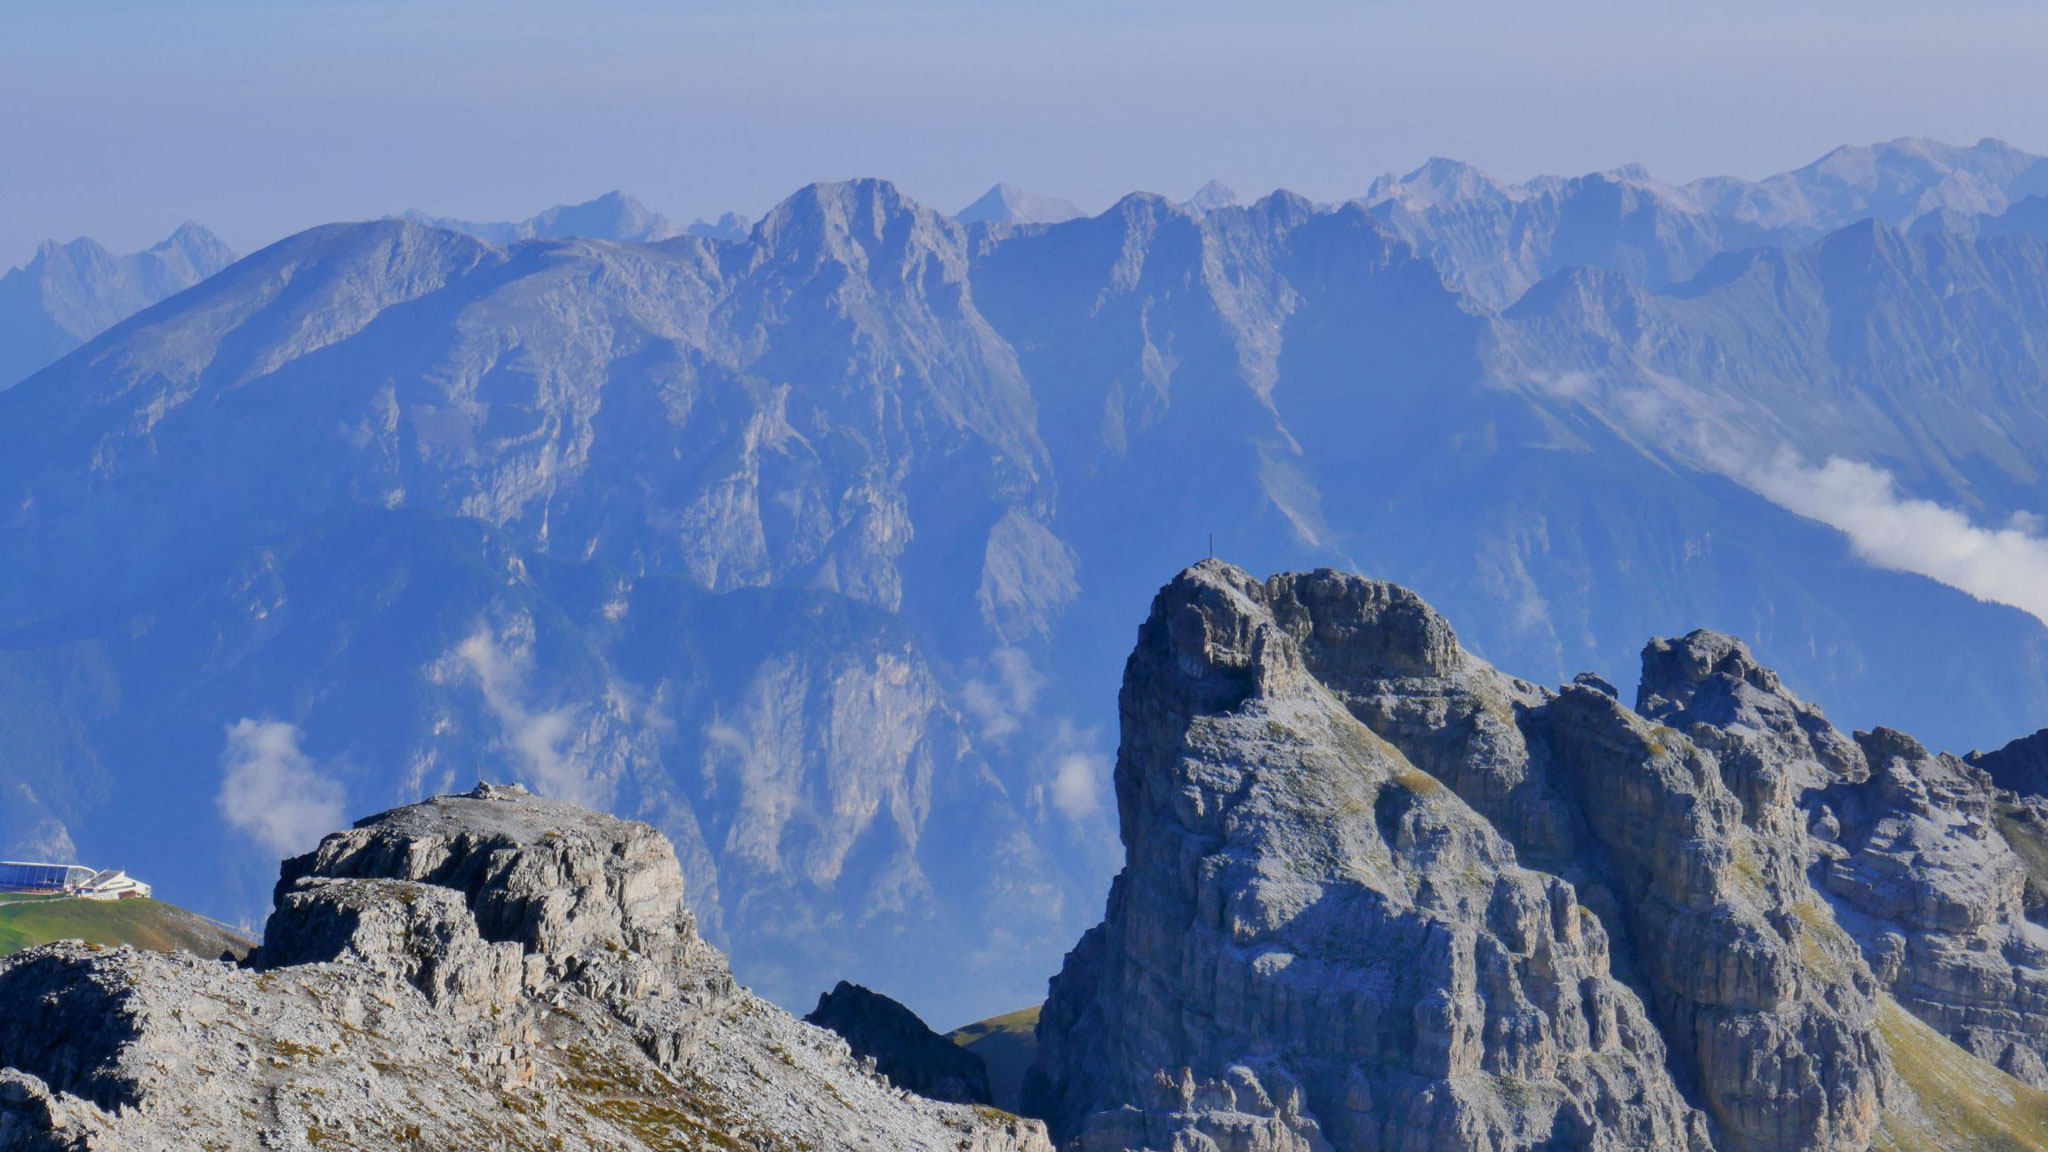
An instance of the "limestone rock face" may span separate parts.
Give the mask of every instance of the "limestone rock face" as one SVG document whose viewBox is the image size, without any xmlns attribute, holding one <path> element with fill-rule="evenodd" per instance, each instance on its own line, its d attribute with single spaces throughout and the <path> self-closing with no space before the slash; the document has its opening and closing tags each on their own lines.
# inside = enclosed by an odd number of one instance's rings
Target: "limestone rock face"
<svg viewBox="0 0 2048 1152">
<path fill-rule="evenodd" d="M 987 1069 L 982 1058 L 932 1030 L 916 1014 L 895 1000 L 864 987 L 843 981 L 821 996 L 817 1007 L 804 1018 L 806 1022 L 842 1035 L 856 1055 L 875 1060 L 877 1071 L 898 1087 L 928 1098 L 966 1104 L 992 1104 L 992 1096 Z"/>
<path fill-rule="evenodd" d="M 1739 756 L 1706 728 L 1698 741 L 1622 706 L 1608 688 L 1581 680 L 1554 694 L 1505 675 L 1460 649 L 1450 625 L 1406 589 L 1326 571 L 1272 579 L 1275 613 L 1301 641 L 1308 665 L 1355 717 L 1468 802 L 1512 843 L 1523 863 L 1567 879 L 1612 935 L 1617 973 L 1641 995 L 1671 1049 L 1667 1065 L 1680 1089 L 1712 1118 L 1717 1146 L 1743 1149 L 1862 1148 L 1875 1132 L 1888 1072 L 1876 1029 L 1875 984 L 1848 939 L 1823 918 L 1795 915 L 1807 894 L 1796 795 L 1826 774 L 1817 757 L 1854 758 L 1853 744 L 1791 754 L 1791 741 L 1817 720 L 1791 698 L 1768 697 L 1786 748 Z M 1761 722 L 1758 702 L 1777 680 L 1764 670 L 1701 690 L 1706 673 L 1737 654 L 1735 641 L 1702 633 L 1694 650 L 1651 647 L 1645 680 L 1670 696 Z"/>
<path fill-rule="evenodd" d="M 1971 1052 L 2029 1083 L 2048 1086 L 2048 931 L 2026 918 L 2027 867 L 2000 817 L 2006 806 L 1986 773 L 1952 756 L 1932 754 L 1904 734 L 1882 728 L 1856 736 L 1872 767 L 1869 780 L 1830 789 L 1814 798 L 1818 882 L 1836 899 L 1842 922 L 1856 934 L 1881 980 L 1902 1005 Z"/>
<path fill-rule="evenodd" d="M 1931 753 L 1911 737 L 1888 728 L 1846 737 L 1754 662 L 1746 648 L 1729 637 L 1699 632 L 1678 641 L 1655 641 L 1646 652 L 1640 710 L 1688 730 L 1696 740 L 1716 748 L 1724 773 L 1752 804 L 1769 794 L 1755 822 L 1770 830 L 1769 843 L 1799 848 L 1817 891 L 1858 944 L 1877 981 L 1899 1004 L 1973 1054 L 2034 1085 L 2048 1084 L 2048 933 L 2027 919 L 2028 865 L 2015 845 L 2031 837 L 2035 807 L 2000 792 L 1997 770 L 2013 785 L 2027 781 L 2039 737 L 2025 738 L 1996 753 L 1964 759 Z"/>
<path fill-rule="evenodd" d="M 0 960 L 0 1149 L 507 1147 L 845 1149 L 896 1148 L 984 1152 L 1050 1152 L 1040 1125 L 907 1096 L 878 1076 L 834 1034 L 802 1024 L 733 983 L 723 956 L 696 935 L 674 853 L 654 830 L 506 788 L 481 787 L 374 817 L 285 865 L 263 945 L 246 968 L 177 956 L 61 944 Z"/>
<path fill-rule="evenodd" d="M 1101 925 L 1085 934 L 1050 987 L 1027 1097 L 1067 1149 L 1695 1148 L 1858 1152 L 1943 1128 L 1954 1102 L 1929 1099 L 1929 1044 L 1955 1044 L 1941 1058 L 2017 1101 L 2038 1076 L 2040 928 L 2027 919 L 2031 860 L 2048 856 L 2048 801 L 1999 792 L 1986 772 L 1889 731 L 1844 736 L 1732 637 L 1705 631 L 1649 644 L 1634 708 L 1596 676 L 1550 691 L 1500 672 L 1463 650 L 1449 624 L 1407 589 L 1328 571 L 1256 579 L 1207 561 L 1161 591 L 1126 669 L 1116 783 L 1126 859 Z"/>
<path fill-rule="evenodd" d="M 1416 598 L 1387 586 L 1321 581 L 1298 597 L 1289 577 L 1261 583 L 1226 565 L 1206 561 L 1160 593 L 1129 663 L 1120 702 L 1123 736 L 1115 776 L 1126 856 L 1103 924 L 1086 935 L 1054 981 L 1039 1031 L 1040 1057 L 1026 1093 L 1063 1141 L 1080 1148 L 1219 1148 L 1237 1152 L 1334 1149 L 1707 1148 L 1706 1120 L 1683 1100 L 1642 1000 L 1610 973 L 1607 934 L 1565 881 L 1519 867 L 1513 847 L 1450 788 L 1350 713 L 1318 676 L 1438 675 L 1460 659 L 1450 630 Z M 1319 604 L 1343 604 L 1350 612 L 1317 619 Z"/>
</svg>

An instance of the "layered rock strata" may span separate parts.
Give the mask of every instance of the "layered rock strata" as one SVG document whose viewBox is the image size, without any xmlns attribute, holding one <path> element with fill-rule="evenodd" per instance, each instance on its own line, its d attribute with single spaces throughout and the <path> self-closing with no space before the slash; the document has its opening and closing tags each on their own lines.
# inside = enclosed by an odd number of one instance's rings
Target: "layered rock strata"
<svg viewBox="0 0 2048 1152">
<path fill-rule="evenodd" d="M 1587 1147 L 1705 1149 L 1705 1119 L 1681 1097 L 1644 1003 L 1610 972 L 1607 934 L 1567 882 L 1519 867 L 1513 848 L 1474 808 L 1353 715 L 1317 677 L 1303 636 L 1313 629 L 1285 603 L 1284 590 L 1212 561 L 1187 572 L 1158 597 L 1131 659 L 1120 701 L 1123 735 L 1115 776 L 1127 865 L 1113 884 L 1106 921 L 1084 937 L 1053 982 L 1027 1099 L 1074 1148 L 1383 1149 Z M 1349 647 L 1359 664 L 1418 655 Z"/>
<path fill-rule="evenodd" d="M 682 877 L 670 845 L 649 827 L 534 798 L 520 789 L 484 787 L 375 816 L 285 865 L 263 945 L 246 968 L 174 956 L 61 944 L 0 961 L 0 1149 L 386 1149 L 403 1147 L 905 1149 L 1048 1152 L 1038 1124 L 903 1095 L 831 1033 L 800 1023 L 735 984 L 722 955 L 699 937 L 684 903 Z"/>
<path fill-rule="evenodd" d="M 1580 681 L 1553 693 L 1504 675 L 1461 649 L 1449 624 L 1408 590 L 1326 571 L 1268 581 L 1276 618 L 1300 642 L 1309 665 L 1356 716 L 1465 798 L 1512 841 L 1525 862 L 1571 881 L 1616 940 L 1617 969 L 1645 1000 L 1670 1047 L 1669 1067 L 1682 1091 L 1712 1118 L 1717 1146 L 1730 1149 L 1862 1148 L 1875 1134 L 1889 1072 L 1877 1031 L 1875 984 L 1848 939 L 1830 924 L 1806 888 L 1794 784 L 1812 776 L 1768 758 L 1738 761 L 1622 705 L 1608 686 Z"/>
<path fill-rule="evenodd" d="M 1158 595 L 1125 672 L 1116 781 L 1126 859 L 1101 925 L 1084 936 L 1052 983 L 1027 1096 L 1066 1148 L 1384 1149 L 1665 1148 L 1855 1152 L 1956 1129 L 1952 1101 L 1928 1100 L 1929 1068 L 1961 1069 L 2027 1131 L 2041 1102 L 2020 1080 L 2038 1081 L 2037 927 L 2025 919 L 2027 868 L 2009 830 L 2033 811 L 1978 770 L 1887 731 L 1845 737 L 1730 637 L 1706 631 L 1649 645 L 1634 708 L 1596 675 L 1552 691 L 1503 674 L 1462 649 L 1448 623 L 1405 588 L 1328 571 L 1259 579 L 1212 560 L 1187 571 Z"/>
<path fill-rule="evenodd" d="M 1836 921 L 1853 936 L 1877 981 L 1900 1005 L 1976 1056 L 2037 1087 L 2048 1082 L 2048 933 L 2027 918 L 2028 862 L 2040 799 L 2004 792 L 1981 761 L 1931 753 L 1909 735 L 1885 728 L 1845 736 L 1790 691 L 1737 640 L 1712 633 L 1697 633 L 1678 641 L 1654 643 L 1646 656 L 1640 709 L 1720 749 L 1721 762 L 1769 784 L 1773 842 L 1803 846 L 1813 887 L 1830 905 Z M 1989 757 L 2001 766 L 2025 757 L 2025 740 Z M 1795 814 L 1806 835 L 1783 822 Z"/>
</svg>

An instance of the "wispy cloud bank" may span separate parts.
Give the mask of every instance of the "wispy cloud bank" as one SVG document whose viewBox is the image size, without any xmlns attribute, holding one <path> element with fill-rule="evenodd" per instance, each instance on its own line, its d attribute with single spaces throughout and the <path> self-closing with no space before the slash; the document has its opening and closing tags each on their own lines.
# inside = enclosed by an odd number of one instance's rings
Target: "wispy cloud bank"
<svg viewBox="0 0 2048 1152">
<path fill-rule="evenodd" d="M 2021 515 L 2002 528 L 1979 525 L 1962 511 L 1904 494 L 1893 476 L 1881 468 L 1836 457 L 1817 467 L 1785 449 L 1768 460 L 1742 469 L 1736 478 L 1774 503 L 1845 532 L 1857 556 L 1877 566 L 1921 574 L 1982 599 L 2017 607 L 2048 624 L 2048 540 L 2039 535 L 2039 518 Z"/>
<path fill-rule="evenodd" d="M 547 796 L 587 806 L 599 806 L 602 800 L 586 769 L 565 749 L 573 734 L 574 709 L 565 706 L 548 709 L 535 709 L 527 703 L 531 658 L 526 652 L 508 648 L 488 626 L 481 626 L 457 647 L 455 655 L 479 683 L 487 709 L 502 727 L 502 740 L 520 761 L 529 779 Z"/>
<path fill-rule="evenodd" d="M 962 705 L 965 712 L 975 720 L 984 738 L 1001 741 L 1017 732 L 1034 707 L 1045 682 L 1044 676 L 1035 669 L 1028 654 L 1019 648 L 1002 646 L 990 654 L 986 674 L 971 678 L 962 690 Z"/>
<path fill-rule="evenodd" d="M 341 783 L 321 774 L 300 747 L 300 733 L 293 724 L 245 718 L 228 727 L 221 762 L 223 777 L 216 804 L 229 823 L 282 855 L 310 850 L 322 836 L 341 827 L 345 817 L 345 791 Z"/>
<path fill-rule="evenodd" d="M 1696 392 L 1677 380 L 1653 374 L 1640 383 L 1574 379 L 1564 390 L 1572 400 L 1599 395 L 1599 405 L 1634 431 L 1680 449 L 1686 455 L 1790 511 L 1843 531 L 1857 557 L 1875 566 L 1925 576 L 1983 600 L 2019 608 L 2048 624 L 2048 542 L 2042 517 L 2021 513 L 2002 526 L 1976 523 L 1965 511 L 1908 495 L 1889 470 L 1835 455 L 1816 466 L 1788 445 L 1769 450 L 1757 438 L 1715 418 L 1714 414 L 1685 401 Z M 1558 378 L 1532 378 L 1533 385 L 1557 395 Z"/>
</svg>

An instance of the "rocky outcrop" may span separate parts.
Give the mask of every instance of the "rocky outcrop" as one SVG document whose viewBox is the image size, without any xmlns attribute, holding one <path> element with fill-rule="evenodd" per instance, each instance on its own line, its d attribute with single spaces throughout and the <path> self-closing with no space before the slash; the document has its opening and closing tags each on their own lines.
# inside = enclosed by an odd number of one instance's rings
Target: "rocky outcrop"
<svg viewBox="0 0 2048 1152">
<path fill-rule="evenodd" d="M 2042 729 L 2030 735 L 2016 739 L 1992 752 L 1973 752 L 1964 759 L 1970 764 L 1987 772 L 1999 788 L 2021 795 L 2048 795 L 2048 729 Z"/>
<path fill-rule="evenodd" d="M 0 1149 L 513 1147 L 658 1148 L 1048 1150 L 1037 1124 L 903 1095 L 830 1033 L 800 1023 L 734 984 L 722 955 L 699 937 L 683 900 L 682 874 L 666 841 L 646 826 L 540 800 L 519 789 L 484 787 L 375 816 L 285 865 L 263 944 L 246 968 L 174 956 L 61 944 L 0 961 Z"/>
<path fill-rule="evenodd" d="M 1364 1149 L 1707 1148 L 1705 1120 L 1683 1100 L 1666 1067 L 1666 1051 L 1640 999 L 1610 973 L 1607 934 L 1567 882 L 1519 867 L 1513 847 L 1451 789 L 1350 714 L 1315 673 L 1341 664 L 1355 672 L 1424 670 L 1455 653 L 1454 641 L 1420 602 L 1382 586 L 1352 585 L 1353 603 L 1382 609 L 1389 630 L 1332 618 L 1320 633 L 1285 579 L 1263 584 L 1217 562 L 1190 569 L 1158 596 L 1126 671 L 1116 783 L 1126 857 L 1103 924 L 1085 936 L 1051 986 L 1027 1100 L 1076 1148 Z"/>
<path fill-rule="evenodd" d="M 2032 1079 L 2034 927 L 2024 920 L 2025 867 L 2001 830 L 2025 806 L 1995 797 L 1986 774 L 1888 731 L 1845 737 L 1731 637 L 1707 631 L 1649 644 L 1634 709 L 1597 676 L 1551 691 L 1501 673 L 1463 650 L 1449 624 L 1407 589 L 1328 571 L 1256 579 L 1212 560 L 1187 571 L 1159 594 L 1125 672 L 1116 781 L 1126 858 L 1101 925 L 1085 935 L 1051 985 L 1027 1096 L 1068 1149 L 1693 1148 L 1727 1152 L 1856 1151 L 1957 1133 L 1954 1102 L 1928 1096 L 1951 1068 L 1991 1099 L 2037 1102 L 2011 1075 Z"/>
<path fill-rule="evenodd" d="M 1793 914 L 1806 896 L 1790 772 L 1771 763 L 1739 766 L 1700 742 L 1622 706 L 1609 689 L 1580 681 L 1554 694 L 1506 676 L 1461 649 L 1449 624 L 1406 589 L 1325 571 L 1269 580 L 1276 615 L 1301 637 L 1308 665 L 1354 716 L 1471 804 L 1513 843 L 1522 862 L 1569 880 L 1614 938 L 1616 971 L 1643 997 L 1670 1047 L 1669 1067 L 1679 1087 L 1714 1120 L 1717 1147 L 1751 1149 L 1863 1147 L 1876 1129 L 1887 1071 L 1876 1029 L 1875 983 L 1858 963 L 1855 948 L 1831 926 Z"/>
<path fill-rule="evenodd" d="M 1872 768 L 1868 780 L 1829 789 L 1813 798 L 1817 882 L 1836 902 L 1841 920 L 1857 936 L 1881 981 L 1903 1006 L 1969 1051 L 2032 1084 L 2048 1087 L 2048 933 L 2026 917 L 2027 867 L 2000 820 L 2003 804 L 1987 774 L 1952 756 L 1933 754 L 1904 734 L 1882 728 L 1856 737 Z"/>
<path fill-rule="evenodd" d="M 914 1013 L 895 1000 L 864 987 L 841 980 L 830 992 L 821 995 L 817 1007 L 804 1017 L 805 1022 L 830 1030 L 842 1036 L 856 1055 L 874 1060 L 879 1073 L 900 1088 L 927 1098 L 965 1104 L 991 1105 L 992 1096 L 987 1069 L 980 1057 L 933 1031 Z"/>
<path fill-rule="evenodd" d="M 2033 809 L 2000 791 L 1982 756 L 1968 761 L 1931 753 L 1908 735 L 1886 728 L 1844 736 L 1757 663 L 1743 644 L 1729 637 L 1703 631 L 1676 641 L 1655 641 L 1646 652 L 1640 711 L 1687 730 L 1697 742 L 1714 747 L 1724 771 L 1773 845 L 1794 848 L 1837 923 L 1854 937 L 1876 981 L 1902 1006 L 1970 1053 L 2037 1087 L 2048 1080 L 2048 935 L 2026 919 L 2029 868 L 2021 852 Z M 2025 740 L 1989 757 L 2003 768 L 2026 762 Z"/>
</svg>

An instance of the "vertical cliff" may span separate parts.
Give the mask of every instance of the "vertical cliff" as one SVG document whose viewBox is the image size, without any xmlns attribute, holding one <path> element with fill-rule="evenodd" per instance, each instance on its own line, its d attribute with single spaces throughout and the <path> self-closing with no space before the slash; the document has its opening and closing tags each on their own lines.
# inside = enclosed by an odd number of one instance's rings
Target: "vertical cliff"
<svg viewBox="0 0 2048 1152">
<path fill-rule="evenodd" d="M 1886 730 L 1845 737 L 1730 637 L 1708 631 L 1649 644 L 1635 708 L 1591 674 L 1553 692 L 1504 674 L 1462 649 L 1449 623 L 1407 589 L 1325 570 L 1261 580 L 1209 560 L 1160 591 L 1125 671 L 1116 782 L 1126 856 L 1101 925 L 1084 936 L 1052 983 L 1027 1096 L 1070 1149 L 1179 1148 L 1199 1133 L 1223 1149 L 1690 1148 L 1731 1152 L 1856 1151 L 1930 1141 L 1990 1149 L 2015 1132 L 2048 1138 L 2039 1079 L 2039 929 L 2025 919 L 2026 863 L 1996 818 L 2015 804 L 1980 770 Z M 1999 1134 L 1957 1118 L 1996 1115 Z"/>
</svg>

